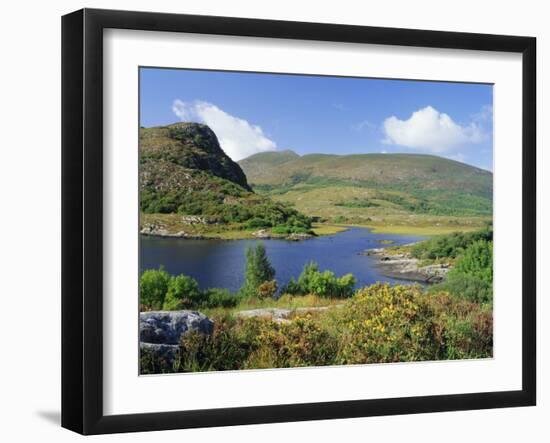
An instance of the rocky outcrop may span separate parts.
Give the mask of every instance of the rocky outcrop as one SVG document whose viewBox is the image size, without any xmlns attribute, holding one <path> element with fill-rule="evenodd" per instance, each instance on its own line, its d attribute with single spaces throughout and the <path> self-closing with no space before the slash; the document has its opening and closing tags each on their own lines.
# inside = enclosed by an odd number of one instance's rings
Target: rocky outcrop
<svg viewBox="0 0 550 443">
<path fill-rule="evenodd" d="M 151 224 L 143 224 L 140 230 L 140 234 L 149 236 L 168 237 L 180 238 L 191 239 L 204 239 L 205 237 L 200 235 L 192 234 L 186 232 L 182 230 L 175 232 L 169 231 L 165 226 L 149 223 Z"/>
<path fill-rule="evenodd" d="M 265 229 L 261 229 L 252 233 L 255 238 L 262 239 L 282 239 L 286 240 L 297 241 L 309 239 L 314 237 L 314 235 L 305 233 L 278 234 L 274 234 L 270 231 Z"/>
<path fill-rule="evenodd" d="M 173 345 L 178 345 L 182 334 L 193 332 L 197 332 L 205 334 L 211 334 L 214 326 L 214 322 L 200 312 L 184 310 L 182 311 L 162 311 L 140 312 L 140 342 L 152 344 Z"/>
<path fill-rule="evenodd" d="M 140 147 L 142 167 L 140 171 L 141 181 L 147 184 L 151 180 L 146 174 L 148 170 L 142 166 L 152 163 L 176 166 L 190 170 L 200 170 L 235 183 L 246 190 L 251 191 L 244 173 L 239 165 L 235 162 L 223 151 L 215 134 L 207 125 L 191 122 L 179 122 L 164 127 L 144 128 L 140 129 Z"/>
<path fill-rule="evenodd" d="M 254 318 L 252 317 L 266 318 L 279 323 L 285 323 L 290 322 L 293 315 L 299 314 L 304 314 L 323 311 L 333 308 L 343 306 L 343 302 L 342 304 L 318 307 L 307 307 L 291 309 L 279 308 L 264 308 L 240 311 L 235 314 L 237 317 L 246 318 Z"/>
<path fill-rule="evenodd" d="M 389 253 L 383 248 L 377 248 L 365 251 L 365 255 L 375 256 L 378 260 L 377 266 L 382 274 L 396 279 L 416 281 L 429 284 L 438 283 L 444 280 L 450 268 L 449 264 L 442 263 L 426 265 L 422 266 L 420 260 L 406 254 L 398 253 Z"/>
<path fill-rule="evenodd" d="M 175 360 L 179 351 L 179 343 L 182 335 L 192 332 L 196 332 L 206 334 L 212 334 L 214 323 L 207 317 L 203 314 L 195 311 L 151 311 L 151 312 L 140 312 L 140 351 L 142 356 L 147 355 L 151 356 L 156 362 L 162 362 L 167 367 L 171 367 Z"/>
</svg>

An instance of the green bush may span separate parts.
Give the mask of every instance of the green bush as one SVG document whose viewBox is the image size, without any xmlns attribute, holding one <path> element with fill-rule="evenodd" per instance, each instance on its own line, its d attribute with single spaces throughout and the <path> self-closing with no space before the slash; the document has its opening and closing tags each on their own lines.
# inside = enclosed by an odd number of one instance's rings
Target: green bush
<svg viewBox="0 0 550 443">
<path fill-rule="evenodd" d="M 157 270 L 152 269 L 144 271 L 140 278 L 140 303 L 147 308 L 155 310 L 161 309 L 163 306 L 168 287 L 171 277 L 162 266 Z"/>
<path fill-rule="evenodd" d="M 320 272 L 317 263 L 311 262 L 305 265 L 297 281 L 292 278 L 282 291 L 284 293 L 299 295 L 314 294 L 321 297 L 340 298 L 347 298 L 353 295 L 356 280 L 352 274 L 347 274 L 339 278 L 336 277 L 333 272 L 329 271 Z"/>
<path fill-rule="evenodd" d="M 272 232 L 272 233 L 281 235 L 298 234 L 312 234 L 312 233 L 311 229 L 305 227 L 299 226 L 293 226 L 280 225 L 273 227 Z"/>
<path fill-rule="evenodd" d="M 177 276 L 171 276 L 161 268 L 158 270 L 146 270 L 142 275 L 140 279 L 140 302 L 143 310 L 157 310 L 161 309 L 168 310 L 198 309 L 213 308 L 219 307 L 228 308 L 236 306 L 240 300 L 239 296 L 225 289 L 212 288 L 201 291 L 196 280 L 188 276 L 181 274 Z"/>
<path fill-rule="evenodd" d="M 493 236 L 492 226 L 479 231 L 466 233 L 460 232 L 435 237 L 429 240 L 418 243 L 413 246 L 411 253 L 415 258 L 422 259 L 429 259 L 431 260 L 443 258 L 449 258 L 453 259 L 464 253 L 465 249 L 472 244 L 480 240 L 491 241 Z"/>
<path fill-rule="evenodd" d="M 271 227 L 271 223 L 261 218 L 256 217 L 247 221 L 246 226 L 246 228 L 251 229 L 267 228 Z"/>
<path fill-rule="evenodd" d="M 170 279 L 163 306 L 163 309 L 168 310 L 177 310 L 186 309 L 198 305 L 202 302 L 203 295 L 200 290 L 196 280 L 188 276 L 182 275 L 178 275 Z"/>
<path fill-rule="evenodd" d="M 487 283 L 492 284 L 493 278 L 493 242 L 481 239 L 468 246 L 463 255 L 457 262 L 455 266 L 450 272 L 451 275 L 456 274 L 467 274 L 478 278 Z"/>
<path fill-rule="evenodd" d="M 204 299 L 202 303 L 199 307 L 204 308 L 214 308 L 219 307 L 228 308 L 235 307 L 238 303 L 240 299 L 237 294 L 232 294 L 229 290 L 225 289 L 217 288 L 211 288 L 204 291 Z"/>
<path fill-rule="evenodd" d="M 453 269 L 449 272 L 445 281 L 430 288 L 430 292 L 446 291 L 456 296 L 480 303 L 492 303 L 493 294 L 492 282 L 493 278 L 493 268 L 492 264 L 493 256 L 493 241 L 478 240 L 468 246 L 461 257 L 459 257 Z"/>
</svg>

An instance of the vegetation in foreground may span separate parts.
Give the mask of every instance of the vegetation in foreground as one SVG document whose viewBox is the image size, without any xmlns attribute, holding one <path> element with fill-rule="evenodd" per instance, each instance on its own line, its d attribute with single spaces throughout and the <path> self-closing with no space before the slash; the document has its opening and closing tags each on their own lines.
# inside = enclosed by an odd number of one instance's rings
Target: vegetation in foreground
<svg viewBox="0 0 550 443">
<path fill-rule="evenodd" d="M 492 310 L 490 305 L 479 304 L 455 297 L 447 293 L 429 294 L 417 286 L 391 286 L 387 284 L 377 284 L 360 290 L 340 308 L 296 316 L 289 322 L 276 322 L 263 318 L 244 318 L 228 315 L 215 318 L 214 332 L 210 336 L 194 333 L 182 336 L 180 350 L 172 367 L 159 367 L 150 354 L 144 351 L 141 356 L 141 373 L 205 371 L 294 367 L 475 358 L 492 357 Z"/>
<path fill-rule="evenodd" d="M 262 244 L 248 251 L 244 284 L 237 295 L 221 289 L 199 290 L 197 282 L 186 276 L 169 276 L 163 269 L 146 271 L 142 274 L 140 289 L 143 309 L 199 309 L 214 320 L 214 333 L 209 336 L 194 333 L 183 335 L 177 356 L 172 365 L 162 364 L 148 351 L 141 351 L 141 373 L 230 370 L 436 360 L 492 357 L 493 344 L 492 289 L 492 230 L 488 228 L 475 233 L 443 236 L 412 246 L 415 256 L 429 260 L 449 260 L 453 266 L 445 282 L 429 287 L 378 284 L 354 290 L 355 280 L 352 274 L 338 277 L 329 271 L 320 271 L 315 263 L 306 264 L 300 276 L 279 290 L 275 275 Z M 296 311 L 289 320 L 277 321 L 267 318 L 238 316 L 239 311 L 261 307 L 283 307 L 292 309 L 307 307 L 329 307 L 322 310 Z"/>
</svg>

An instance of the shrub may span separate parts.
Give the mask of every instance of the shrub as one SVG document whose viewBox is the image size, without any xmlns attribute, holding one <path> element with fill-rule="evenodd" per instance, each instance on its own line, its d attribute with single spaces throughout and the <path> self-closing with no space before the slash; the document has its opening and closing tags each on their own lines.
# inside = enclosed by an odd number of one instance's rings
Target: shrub
<svg viewBox="0 0 550 443">
<path fill-rule="evenodd" d="M 492 284 L 493 278 L 493 268 L 492 264 L 493 260 L 493 241 L 479 240 L 470 245 L 465 251 L 462 257 L 457 262 L 455 266 L 450 273 L 453 274 L 465 274 L 473 276 L 487 283 Z"/>
<path fill-rule="evenodd" d="M 300 226 L 295 226 L 279 225 L 272 228 L 272 233 L 282 235 L 286 235 L 295 233 L 296 234 L 311 234 L 312 230 L 308 228 Z"/>
<path fill-rule="evenodd" d="M 342 309 L 335 310 L 333 314 L 333 329 L 340 332 L 341 344 L 338 360 L 339 364 L 430 360 L 488 357 L 492 355 L 492 313 L 489 308 L 445 293 L 427 294 L 418 286 L 391 286 L 387 284 L 377 284 L 360 290 Z"/>
<path fill-rule="evenodd" d="M 226 317 L 215 319 L 212 335 L 206 335 L 196 332 L 182 335 L 179 357 L 175 364 L 176 370 L 182 372 L 242 369 L 245 365 L 246 360 L 250 354 L 254 341 L 253 331 L 241 327 L 241 321 Z"/>
<path fill-rule="evenodd" d="M 167 310 L 198 309 L 222 307 L 229 308 L 236 306 L 240 300 L 238 296 L 225 289 L 213 288 L 201 291 L 196 280 L 191 277 L 181 274 L 177 276 L 169 276 L 162 267 L 158 270 L 146 270 L 142 275 L 140 279 L 140 311 L 146 311 L 162 309 Z"/>
<path fill-rule="evenodd" d="M 430 288 L 430 292 L 447 291 L 456 296 L 480 303 L 491 303 L 493 290 L 492 288 L 493 270 L 492 262 L 493 258 L 493 245 L 492 241 L 478 240 L 468 246 L 461 257 L 459 257 L 453 269 L 449 272 L 445 281 Z"/>
<path fill-rule="evenodd" d="M 252 297 L 256 295 L 258 288 L 262 283 L 273 280 L 275 275 L 275 271 L 268 260 L 265 247 L 262 243 L 258 243 L 255 248 L 249 247 L 246 251 L 246 257 L 245 280 L 241 292 L 244 297 Z"/>
<path fill-rule="evenodd" d="M 256 217 L 251 219 L 246 222 L 246 228 L 251 229 L 268 228 L 272 226 L 271 223 L 261 218 Z"/>
<path fill-rule="evenodd" d="M 445 281 L 430 288 L 429 291 L 431 293 L 443 291 L 449 292 L 455 296 L 480 303 L 488 303 L 492 301 L 492 285 L 481 279 L 475 276 L 466 274 L 452 274 L 450 272 Z"/>
<path fill-rule="evenodd" d="M 438 236 L 428 240 L 418 243 L 413 247 L 411 252 L 414 257 L 420 259 L 428 259 L 432 260 L 442 258 L 449 258 L 453 259 L 464 253 L 465 249 L 472 244 L 480 240 L 484 240 L 488 242 L 492 242 L 493 231 L 491 225 L 486 228 L 479 231 L 467 233 L 454 233 L 447 235 Z"/>
<path fill-rule="evenodd" d="M 179 358 L 176 364 L 177 370 L 185 372 L 194 371 L 231 370 L 253 368 L 275 368 L 320 365 L 330 364 L 337 352 L 337 341 L 331 335 L 309 316 L 297 318 L 288 323 L 277 323 L 263 318 L 233 319 L 226 316 L 215 320 L 213 335 L 209 336 L 198 333 L 193 333 L 182 336 Z"/>
<path fill-rule="evenodd" d="M 297 281 L 292 279 L 281 292 L 298 295 L 313 294 L 321 297 L 342 298 L 347 298 L 353 295 L 354 288 L 356 281 L 352 274 L 347 274 L 339 278 L 336 277 L 333 272 L 329 271 L 320 272 L 317 263 L 311 262 L 304 266 L 303 270 Z"/>
<path fill-rule="evenodd" d="M 140 278 L 140 303 L 146 307 L 153 310 L 162 308 L 167 291 L 170 278 L 169 274 L 165 271 L 162 266 L 157 270 L 152 269 L 144 271 Z"/>
<path fill-rule="evenodd" d="M 190 308 L 201 303 L 203 297 L 196 280 L 188 276 L 181 274 L 170 279 L 163 306 L 163 309 L 168 310 L 178 310 Z"/>
<path fill-rule="evenodd" d="M 234 307 L 239 303 L 239 298 L 236 294 L 232 294 L 229 290 L 225 289 L 217 288 L 211 288 L 204 291 L 204 301 L 200 307 L 213 308 L 219 307 L 228 308 Z"/>
<path fill-rule="evenodd" d="M 262 299 L 269 298 L 273 298 L 277 292 L 278 287 L 277 286 L 277 281 L 275 280 L 269 280 L 271 281 L 266 281 L 260 284 L 257 289 L 257 293 L 258 297 Z"/>
<path fill-rule="evenodd" d="M 256 327 L 254 346 L 246 364 L 246 368 L 278 368 L 329 365 L 334 363 L 338 350 L 337 338 L 333 336 L 316 320 L 308 314 L 304 316 L 299 316 L 287 323 L 278 323 L 267 320 L 256 319 L 252 325 Z"/>
</svg>

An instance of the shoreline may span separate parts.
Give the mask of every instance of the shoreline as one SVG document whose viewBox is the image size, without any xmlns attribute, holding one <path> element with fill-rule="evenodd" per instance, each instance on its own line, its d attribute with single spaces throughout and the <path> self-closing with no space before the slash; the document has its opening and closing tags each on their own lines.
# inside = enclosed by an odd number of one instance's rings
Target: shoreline
<svg viewBox="0 0 550 443">
<path fill-rule="evenodd" d="M 386 251 L 386 248 L 375 248 L 364 251 L 364 255 L 375 257 L 377 261 L 374 266 L 377 267 L 380 273 L 387 277 L 403 280 L 414 281 L 427 284 L 433 284 L 442 282 L 451 268 L 448 264 L 433 264 L 422 266 L 420 264 L 420 260 L 403 253 L 391 254 Z"/>
<path fill-rule="evenodd" d="M 172 238 L 194 240 L 247 240 L 254 239 L 298 241 L 333 235 L 346 231 L 351 227 L 331 224 L 314 224 L 312 230 L 313 234 L 300 233 L 282 234 L 275 234 L 266 229 L 259 229 L 255 231 L 234 229 L 219 233 L 205 234 L 185 232 L 184 230 L 174 231 L 169 230 L 162 226 L 158 227 L 150 225 L 141 228 L 139 234 L 145 236 L 163 238 Z"/>
</svg>

